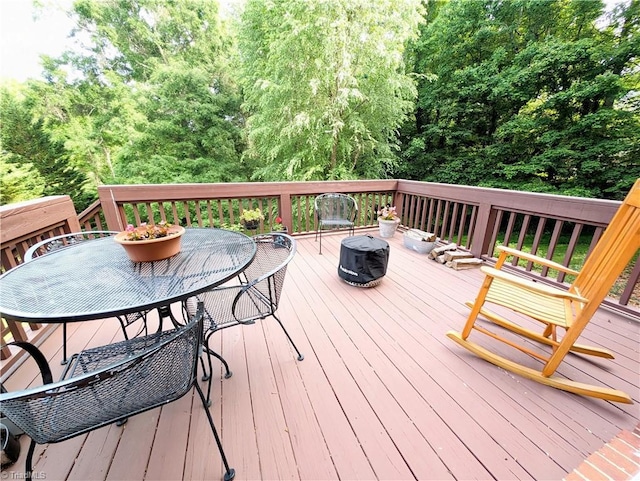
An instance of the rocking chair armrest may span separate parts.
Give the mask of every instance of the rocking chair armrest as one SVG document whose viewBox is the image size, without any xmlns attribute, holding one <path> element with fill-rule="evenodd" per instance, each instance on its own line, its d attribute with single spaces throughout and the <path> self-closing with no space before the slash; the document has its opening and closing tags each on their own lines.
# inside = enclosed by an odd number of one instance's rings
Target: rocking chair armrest
<svg viewBox="0 0 640 481">
<path fill-rule="evenodd" d="M 481 267 L 481 271 L 490 277 L 502 280 L 502 281 L 517 285 L 518 287 L 549 296 L 560 298 L 570 299 L 574 301 L 584 303 L 588 302 L 588 299 L 558 288 L 529 280 L 488 266 Z"/>
<path fill-rule="evenodd" d="M 542 257 L 529 253 L 505 246 L 497 246 L 496 249 L 501 252 L 500 257 L 513 256 L 527 260 L 568 274 L 574 275 L 578 275 L 580 272 L 558 263 Z"/>
</svg>

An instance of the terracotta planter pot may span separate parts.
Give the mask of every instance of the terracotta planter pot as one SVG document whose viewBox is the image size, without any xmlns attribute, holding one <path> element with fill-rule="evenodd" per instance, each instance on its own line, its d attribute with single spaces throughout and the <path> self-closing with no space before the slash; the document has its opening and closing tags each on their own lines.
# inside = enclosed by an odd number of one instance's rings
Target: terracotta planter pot
<svg viewBox="0 0 640 481">
<path fill-rule="evenodd" d="M 181 236 L 185 233 L 185 229 L 180 226 L 175 226 L 169 230 L 176 233 L 165 237 L 153 239 L 131 241 L 125 239 L 128 233 L 126 232 L 121 232 L 114 237 L 114 240 L 123 246 L 129 258 L 135 262 L 150 262 L 165 259 L 174 255 L 181 251 Z"/>
<path fill-rule="evenodd" d="M 393 237 L 400 222 L 399 218 L 398 220 L 388 220 L 378 219 L 379 223 L 379 229 L 380 237 L 385 238 L 389 238 Z"/>
</svg>

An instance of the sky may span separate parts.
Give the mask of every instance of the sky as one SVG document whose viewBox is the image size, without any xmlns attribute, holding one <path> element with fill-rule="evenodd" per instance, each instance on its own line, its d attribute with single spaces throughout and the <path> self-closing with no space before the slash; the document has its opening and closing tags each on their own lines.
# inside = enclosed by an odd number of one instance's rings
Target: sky
<svg viewBox="0 0 640 481">
<path fill-rule="evenodd" d="M 56 57 L 73 45 L 73 40 L 66 38 L 72 28 L 72 23 L 66 16 L 64 12 L 69 10 L 73 0 L 39 0 L 41 4 L 46 5 L 39 18 L 34 18 L 35 12 L 32 0 L 0 0 L 0 78 L 7 79 L 13 79 L 19 82 L 23 82 L 28 78 L 41 78 L 40 54 L 45 54 Z M 605 0 L 609 7 L 624 0 Z M 221 5 L 237 3 L 240 0 L 222 0 Z"/>
<path fill-rule="evenodd" d="M 0 0 L 0 77 L 13 79 L 22 82 L 29 78 L 41 78 L 40 54 L 45 54 L 56 57 L 73 44 L 67 37 L 73 25 L 63 12 L 71 7 L 72 0 L 41 0 L 44 5 L 51 5 L 40 18 L 34 20 L 35 11 L 32 0 Z"/>
<path fill-rule="evenodd" d="M 0 78 L 16 80 L 22 82 L 29 78 L 41 78 L 40 54 L 46 54 L 55 58 L 73 45 L 73 40 L 66 38 L 74 25 L 66 16 L 64 12 L 70 10 L 74 0 L 38 0 L 40 4 L 46 7 L 41 10 L 39 18 L 34 19 L 36 10 L 33 6 L 33 0 L 0 0 Z M 219 0 L 222 13 L 227 9 L 237 8 L 244 0 Z"/>
</svg>

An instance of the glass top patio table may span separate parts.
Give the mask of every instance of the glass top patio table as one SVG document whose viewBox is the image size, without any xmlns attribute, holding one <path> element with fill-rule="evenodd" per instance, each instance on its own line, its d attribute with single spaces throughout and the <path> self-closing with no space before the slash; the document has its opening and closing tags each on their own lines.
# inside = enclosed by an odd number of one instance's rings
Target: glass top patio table
<svg viewBox="0 0 640 481">
<path fill-rule="evenodd" d="M 0 277 L 0 312 L 3 317 L 18 321 L 54 323 L 98 319 L 167 306 L 224 283 L 242 272 L 252 261 L 256 252 L 255 242 L 243 233 L 211 228 L 188 228 L 182 238 L 181 253 L 161 261 L 135 263 L 128 258 L 123 247 L 115 242 L 112 236 L 86 241 L 74 246 L 56 251 L 13 268 Z"/>
</svg>

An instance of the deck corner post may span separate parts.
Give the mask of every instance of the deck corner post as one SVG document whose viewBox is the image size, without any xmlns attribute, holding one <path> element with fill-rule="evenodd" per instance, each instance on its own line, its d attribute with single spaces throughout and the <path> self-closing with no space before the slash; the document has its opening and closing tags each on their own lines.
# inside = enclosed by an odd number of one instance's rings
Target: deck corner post
<svg viewBox="0 0 640 481">
<path fill-rule="evenodd" d="M 478 210 L 478 214 L 471 243 L 471 252 L 475 257 L 480 258 L 485 255 L 489 255 L 491 240 L 497 216 L 497 210 L 493 208 L 493 205 L 488 203 L 480 203 Z"/>
</svg>

